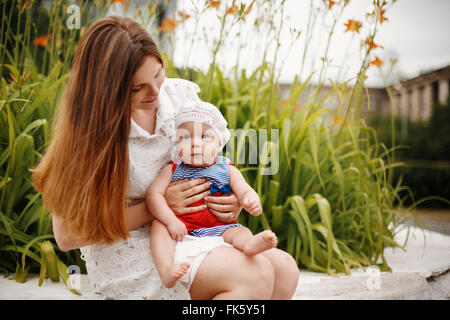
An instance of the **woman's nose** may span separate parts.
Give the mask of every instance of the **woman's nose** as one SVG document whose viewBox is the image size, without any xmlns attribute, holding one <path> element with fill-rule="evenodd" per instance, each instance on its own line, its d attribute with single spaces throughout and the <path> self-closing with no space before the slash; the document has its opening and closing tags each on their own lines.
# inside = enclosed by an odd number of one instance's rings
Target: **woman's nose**
<svg viewBox="0 0 450 320">
<path fill-rule="evenodd" d="M 159 87 L 155 84 L 153 84 L 149 86 L 149 94 L 154 97 L 158 97 L 159 95 Z"/>
</svg>

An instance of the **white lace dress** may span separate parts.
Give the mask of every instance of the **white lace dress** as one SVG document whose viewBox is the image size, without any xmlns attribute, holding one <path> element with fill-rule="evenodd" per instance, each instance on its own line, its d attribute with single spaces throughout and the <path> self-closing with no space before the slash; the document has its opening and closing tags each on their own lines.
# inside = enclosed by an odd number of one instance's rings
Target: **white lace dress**
<svg viewBox="0 0 450 320">
<path fill-rule="evenodd" d="M 130 232 L 130 237 L 126 240 L 121 240 L 111 244 L 100 243 L 80 248 L 83 260 L 85 260 L 89 279 L 96 292 L 110 299 L 190 299 L 189 289 L 204 257 L 217 246 L 226 245 L 222 237 L 210 237 L 200 238 L 188 236 L 181 242 L 176 242 L 175 257 L 175 262 L 188 262 L 190 267 L 187 273 L 177 283 L 174 288 L 168 289 L 162 283 L 152 257 L 149 245 L 149 238 L 150 224 Z M 152 136 L 132 119 L 129 140 L 129 179 L 126 193 L 128 206 L 143 202 L 146 190 L 161 169 L 171 159 L 171 152 L 175 143 L 175 135 L 174 116 L 182 102 L 198 98 L 199 87 L 195 84 L 186 80 L 166 78 L 160 90 L 155 132 Z"/>
</svg>

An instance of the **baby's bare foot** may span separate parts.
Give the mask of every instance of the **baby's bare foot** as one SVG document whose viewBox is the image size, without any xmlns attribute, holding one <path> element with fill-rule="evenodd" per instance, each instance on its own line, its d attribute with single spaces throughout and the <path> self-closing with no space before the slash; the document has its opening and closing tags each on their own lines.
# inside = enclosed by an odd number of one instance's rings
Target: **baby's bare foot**
<svg viewBox="0 0 450 320">
<path fill-rule="evenodd" d="M 265 230 L 253 236 L 253 239 L 248 242 L 245 247 L 243 251 L 246 255 L 255 255 L 269 249 L 276 247 L 277 243 L 277 238 L 274 232 L 269 230 Z"/>
<path fill-rule="evenodd" d="M 187 272 L 190 266 L 188 263 L 182 263 L 178 264 L 173 264 L 166 269 L 165 271 L 161 273 L 161 279 L 163 283 L 167 288 L 171 288 L 175 286 L 176 282 Z"/>
</svg>

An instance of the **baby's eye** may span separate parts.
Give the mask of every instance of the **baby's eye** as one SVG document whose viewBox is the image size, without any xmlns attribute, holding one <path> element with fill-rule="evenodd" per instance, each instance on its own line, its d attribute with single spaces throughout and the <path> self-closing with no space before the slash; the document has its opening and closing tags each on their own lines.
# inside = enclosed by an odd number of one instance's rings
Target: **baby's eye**
<svg viewBox="0 0 450 320">
<path fill-rule="evenodd" d="M 205 134 L 203 134 L 202 137 L 202 139 L 209 139 L 209 135 Z"/>
<path fill-rule="evenodd" d="M 185 139 L 190 139 L 190 135 L 183 135 L 182 138 Z"/>
</svg>

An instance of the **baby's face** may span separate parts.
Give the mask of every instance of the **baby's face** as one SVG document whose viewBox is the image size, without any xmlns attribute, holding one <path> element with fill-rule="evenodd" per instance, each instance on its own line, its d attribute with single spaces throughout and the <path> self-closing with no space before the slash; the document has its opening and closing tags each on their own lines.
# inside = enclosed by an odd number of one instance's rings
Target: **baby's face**
<svg viewBox="0 0 450 320">
<path fill-rule="evenodd" d="M 185 122 L 178 127 L 177 132 L 177 142 L 178 154 L 184 163 L 195 166 L 203 166 L 213 164 L 220 149 L 220 141 L 216 133 L 212 128 L 205 124 L 197 122 Z"/>
</svg>

